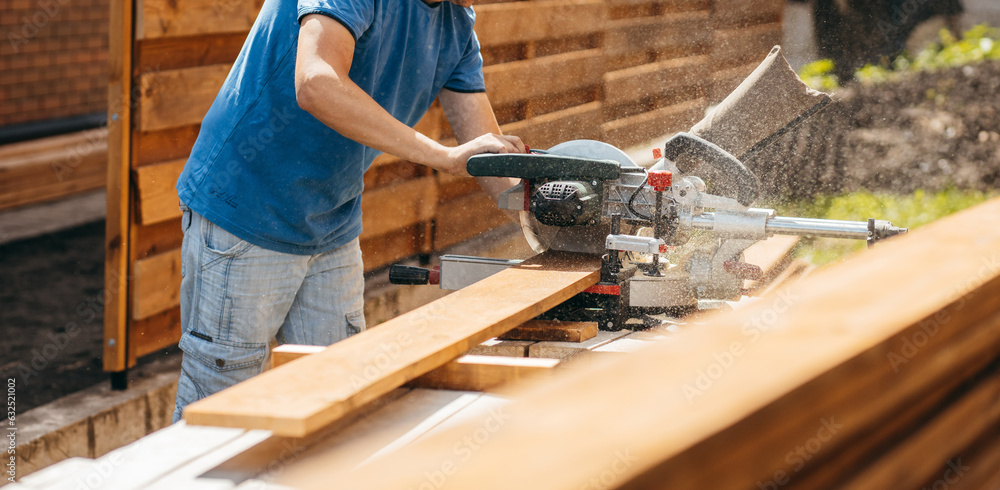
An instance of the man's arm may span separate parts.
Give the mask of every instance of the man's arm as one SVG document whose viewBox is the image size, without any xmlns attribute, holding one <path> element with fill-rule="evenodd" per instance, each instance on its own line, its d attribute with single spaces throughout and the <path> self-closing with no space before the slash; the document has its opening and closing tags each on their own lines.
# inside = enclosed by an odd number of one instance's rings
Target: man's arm
<svg viewBox="0 0 1000 490">
<path fill-rule="evenodd" d="M 445 89 L 440 92 L 439 97 L 446 116 L 460 145 L 464 144 L 486 134 L 501 134 L 501 132 L 490 103 L 485 93 L 460 93 Z M 517 184 L 518 179 L 500 178 L 476 178 L 480 186 L 495 199 L 503 191 Z M 514 144 L 518 153 L 525 153 L 525 146 L 517 136 L 503 136 Z"/>
<path fill-rule="evenodd" d="M 353 58 L 355 42 L 351 32 L 338 22 L 324 15 L 312 14 L 304 17 L 300 26 L 295 73 L 296 98 L 300 107 L 345 137 L 381 151 L 440 170 L 460 175 L 467 175 L 465 168 L 467 160 L 472 155 L 486 152 L 501 153 L 520 151 L 513 138 L 481 133 L 457 147 L 446 147 L 412 129 L 394 118 L 348 77 Z"/>
</svg>

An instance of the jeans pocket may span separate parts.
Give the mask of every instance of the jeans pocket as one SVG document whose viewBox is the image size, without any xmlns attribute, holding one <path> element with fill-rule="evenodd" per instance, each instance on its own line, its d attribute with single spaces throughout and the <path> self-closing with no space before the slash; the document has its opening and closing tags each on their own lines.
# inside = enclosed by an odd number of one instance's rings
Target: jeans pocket
<svg viewBox="0 0 1000 490">
<path fill-rule="evenodd" d="M 241 370 L 249 370 L 247 378 L 257 374 L 261 371 L 267 352 L 267 343 L 243 343 L 222 341 L 200 334 L 190 332 L 183 335 L 180 341 L 179 346 L 185 355 L 196 359 L 206 366 L 219 373 Z"/>
<path fill-rule="evenodd" d="M 366 329 L 366 321 L 363 310 L 356 310 L 358 311 L 351 312 L 346 315 L 347 331 L 347 336 L 349 337 L 358 334 Z"/>
</svg>

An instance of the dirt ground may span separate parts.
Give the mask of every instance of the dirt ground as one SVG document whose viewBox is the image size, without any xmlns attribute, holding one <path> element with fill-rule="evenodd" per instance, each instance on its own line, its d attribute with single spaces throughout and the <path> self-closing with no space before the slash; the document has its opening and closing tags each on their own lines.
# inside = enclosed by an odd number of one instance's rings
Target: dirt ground
<svg viewBox="0 0 1000 490">
<path fill-rule="evenodd" d="M 835 102 L 780 139 L 748 165 L 758 173 L 765 186 L 765 194 L 774 198 L 807 198 L 817 193 L 839 193 L 862 189 L 908 193 L 916 189 L 937 190 L 950 186 L 962 189 L 996 189 L 1000 181 L 1000 84 L 1000 61 L 931 72 L 913 73 L 900 80 L 876 85 L 854 83 L 836 94 Z"/>
<path fill-rule="evenodd" d="M 18 384 L 18 408 L 21 412 L 107 379 L 107 374 L 103 372 L 99 355 L 103 334 L 101 301 L 104 252 L 104 222 L 100 221 L 47 235 L 0 245 L 0 335 L 4 340 L 0 345 L 0 374 L 6 378 L 15 377 Z"/>
<path fill-rule="evenodd" d="M 109 380 L 109 375 L 103 371 L 100 357 L 103 335 L 103 297 L 104 221 L 98 221 L 54 233 L 0 245 L 0 339 L 0 377 L 16 379 L 19 414 L 71 393 Z M 150 358 L 176 354 L 176 349 L 171 349 Z"/>
</svg>

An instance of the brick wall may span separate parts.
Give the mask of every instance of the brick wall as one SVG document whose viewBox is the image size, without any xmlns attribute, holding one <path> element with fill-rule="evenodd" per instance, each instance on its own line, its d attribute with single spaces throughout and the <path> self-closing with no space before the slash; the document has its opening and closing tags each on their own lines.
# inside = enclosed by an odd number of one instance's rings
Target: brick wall
<svg viewBox="0 0 1000 490">
<path fill-rule="evenodd" d="M 0 126 L 96 113 L 106 112 L 108 69 L 108 25 L 109 7 L 108 0 L 1 0 L 0 5 Z"/>
</svg>

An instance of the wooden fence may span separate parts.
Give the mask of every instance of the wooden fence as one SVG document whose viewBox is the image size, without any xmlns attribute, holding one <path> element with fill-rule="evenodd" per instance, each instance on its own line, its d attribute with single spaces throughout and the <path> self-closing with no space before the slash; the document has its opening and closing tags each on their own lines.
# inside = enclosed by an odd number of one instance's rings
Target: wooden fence
<svg viewBox="0 0 1000 490">
<path fill-rule="evenodd" d="M 567 139 L 592 138 L 626 148 L 689 127 L 700 118 L 710 103 L 722 99 L 781 39 L 782 0 L 538 0 L 485 2 L 476 7 L 488 92 L 504 132 L 520 136 L 532 147 L 545 148 Z M 216 95 L 263 2 L 259 0 L 116 0 L 112 1 L 109 109 L 107 247 L 104 370 L 121 373 L 139 358 L 179 340 L 180 214 L 174 185 L 198 133 L 201 120 Z M 449 176 L 388 155 L 378 158 L 365 177 L 362 247 L 366 271 L 378 269 L 407 256 L 437 252 L 505 222 L 504 218 L 472 179 Z M 440 106 L 434 106 L 417 128 L 442 142 L 454 141 Z"/>
</svg>

